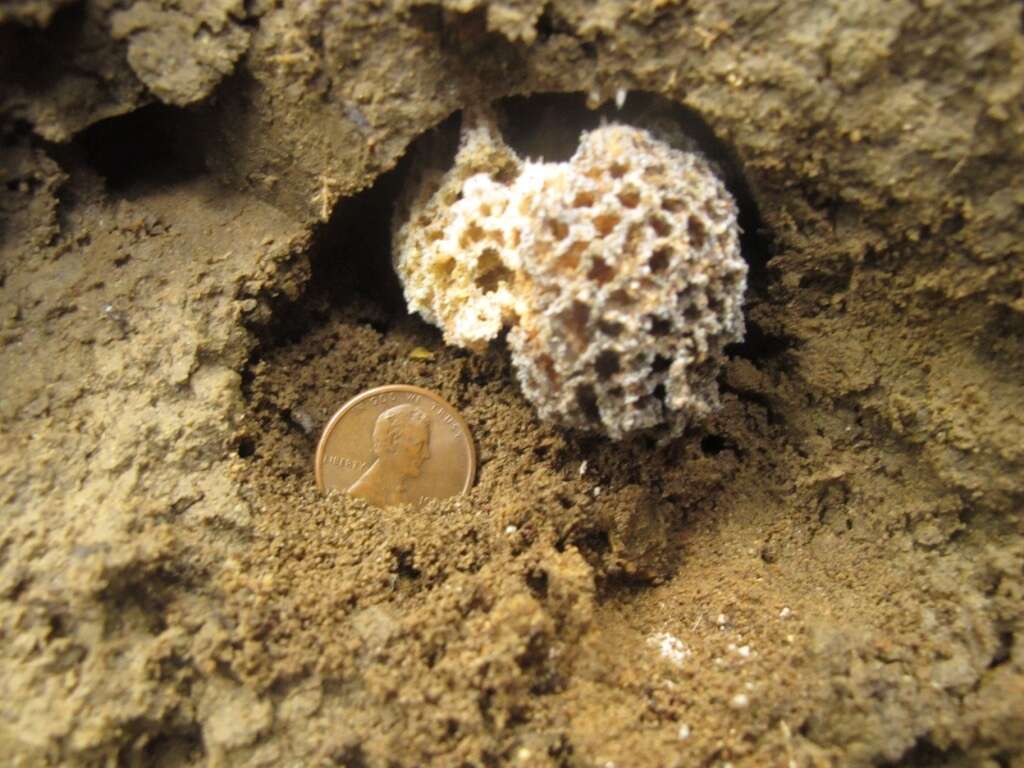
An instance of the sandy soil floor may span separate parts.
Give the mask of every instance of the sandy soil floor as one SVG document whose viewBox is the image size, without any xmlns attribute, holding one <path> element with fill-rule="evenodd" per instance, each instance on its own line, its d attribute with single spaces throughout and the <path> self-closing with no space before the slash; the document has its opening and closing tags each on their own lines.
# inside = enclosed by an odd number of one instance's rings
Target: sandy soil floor
<svg viewBox="0 0 1024 768">
<path fill-rule="evenodd" d="M 687 766 L 1024 766 L 1024 21 L 1020 3 L 431 0 L 284 3 L 199 0 L 15 0 L 0 9 L 0 753 L 10 765 Z M 410 144 L 437 126 L 451 131 L 465 107 L 497 101 L 516 145 L 539 153 L 566 143 L 599 105 L 618 120 L 656 112 L 695 137 L 720 164 L 740 204 L 749 269 L 746 342 L 729 349 L 720 412 L 667 447 L 640 439 L 618 444 L 541 423 L 518 389 L 502 342 L 479 354 L 445 347 L 438 331 L 407 314 L 388 262 L 389 217 L 406 177 Z M 388 382 L 430 387 L 461 409 L 476 437 L 481 471 L 469 495 L 413 509 L 380 509 L 314 488 L 311 458 L 323 423 L 352 394 Z M 630 95 L 621 114 L 610 105 L 620 88 Z"/>
</svg>

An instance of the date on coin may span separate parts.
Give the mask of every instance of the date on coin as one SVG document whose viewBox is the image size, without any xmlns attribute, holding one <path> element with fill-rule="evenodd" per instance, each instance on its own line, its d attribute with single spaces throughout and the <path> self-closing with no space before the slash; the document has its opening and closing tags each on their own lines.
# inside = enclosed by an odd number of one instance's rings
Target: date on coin
<svg viewBox="0 0 1024 768">
<path fill-rule="evenodd" d="M 445 498 L 467 492 L 473 483 L 476 467 L 475 447 L 466 423 L 457 410 L 434 392 L 410 385 L 389 385 L 362 392 L 342 406 L 327 424 L 320 440 L 315 459 L 316 483 L 322 491 L 337 489 L 381 507 L 410 504 L 418 507 L 428 500 Z"/>
</svg>

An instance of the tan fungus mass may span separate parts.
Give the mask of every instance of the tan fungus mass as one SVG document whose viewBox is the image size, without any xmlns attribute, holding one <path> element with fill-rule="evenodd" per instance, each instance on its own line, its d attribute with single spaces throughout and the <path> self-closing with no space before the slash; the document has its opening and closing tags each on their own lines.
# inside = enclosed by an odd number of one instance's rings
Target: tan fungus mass
<svg viewBox="0 0 1024 768">
<path fill-rule="evenodd" d="M 736 203 L 699 153 L 678 151 L 637 127 L 611 123 L 583 134 L 576 154 L 566 164 L 523 161 L 507 146 L 489 120 L 477 119 L 464 128 L 460 147 L 450 171 L 423 174 L 396 220 L 394 259 L 410 309 L 442 329 L 447 343 L 479 349 L 506 328 L 519 383 L 542 417 L 573 428 L 603 431 L 615 440 L 650 429 L 667 436 L 679 435 L 689 422 L 705 417 L 718 403 L 717 377 L 725 346 L 744 337 L 742 305 L 747 269 L 739 248 Z"/>
</svg>

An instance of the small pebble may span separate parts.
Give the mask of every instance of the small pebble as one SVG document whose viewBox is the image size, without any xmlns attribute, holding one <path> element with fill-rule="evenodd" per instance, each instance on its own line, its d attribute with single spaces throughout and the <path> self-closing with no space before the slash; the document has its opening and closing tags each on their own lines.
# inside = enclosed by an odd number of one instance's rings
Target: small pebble
<svg viewBox="0 0 1024 768">
<path fill-rule="evenodd" d="M 653 634 L 647 638 L 647 644 L 657 649 L 662 657 L 677 666 L 682 666 L 685 661 L 691 654 L 690 649 L 678 638 L 671 634 L 662 632 Z"/>
<path fill-rule="evenodd" d="M 409 358 L 418 361 L 432 361 L 436 358 L 434 352 L 424 347 L 415 347 L 409 354 Z"/>
<path fill-rule="evenodd" d="M 735 710 L 741 710 L 746 709 L 749 705 L 749 697 L 745 694 L 740 693 L 735 695 L 729 702 L 730 707 Z"/>
</svg>

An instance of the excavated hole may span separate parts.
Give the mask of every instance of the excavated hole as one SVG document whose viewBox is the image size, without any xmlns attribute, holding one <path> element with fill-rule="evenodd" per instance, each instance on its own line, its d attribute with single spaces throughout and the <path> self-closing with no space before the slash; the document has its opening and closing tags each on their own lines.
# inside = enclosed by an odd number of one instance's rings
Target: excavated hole
<svg viewBox="0 0 1024 768">
<path fill-rule="evenodd" d="M 255 327 L 260 343 L 251 361 L 271 360 L 276 350 L 293 348 L 307 366 L 320 366 L 316 353 L 306 355 L 300 350 L 306 341 L 338 321 L 339 311 L 386 339 L 394 332 L 417 334 L 438 350 L 445 349 L 439 333 L 416 317 L 410 317 L 391 260 L 391 217 L 411 179 L 412 151 L 429 142 L 444 165 L 450 166 L 458 145 L 458 113 L 416 140 L 395 168 L 380 175 L 368 189 L 338 203 L 328 222 L 317 230 L 308 253 L 310 277 L 303 293 L 295 300 L 271 285 L 259 296 L 269 307 L 269 321 Z M 551 94 L 505 99 L 496 105 L 503 114 L 501 128 L 507 140 L 521 155 L 549 161 L 565 161 L 576 151 L 580 130 L 597 127 L 602 120 L 616 120 L 643 126 L 671 116 L 723 172 L 724 180 L 739 204 L 742 250 L 750 266 L 750 295 L 758 295 L 769 282 L 770 242 L 763 230 L 754 199 L 731 150 L 719 140 L 695 113 L 652 94 L 630 93 L 626 108 L 618 112 L 611 106 L 589 111 L 581 94 Z M 187 120 L 186 111 L 157 107 L 134 113 L 129 122 L 101 124 L 81 140 L 80 152 L 88 145 L 94 165 L 113 187 L 129 188 L 136 180 L 130 170 L 137 163 L 162 166 L 170 173 L 186 175 L 202 168 L 202 152 L 159 141 L 162 120 Z M 589 336 L 592 322 L 610 339 L 623 333 L 624 324 L 594 317 L 587 303 L 576 301 L 563 316 L 567 335 L 578 345 Z M 664 200 L 662 210 L 633 227 L 635 236 L 648 226 L 661 235 L 672 234 L 671 216 L 684 208 L 681 200 Z M 568 272 L 580 269 L 588 243 L 573 243 L 561 254 L 558 267 Z M 782 341 L 767 339 L 749 321 L 748 354 L 772 353 Z M 582 412 L 590 418 L 599 419 L 596 393 L 588 387 L 572 390 Z M 637 297 L 622 288 L 609 296 L 611 308 L 627 313 L 635 311 Z M 263 454 L 260 434 L 241 436 L 240 451 L 258 462 Z M 117 147 L 140 135 L 156 137 L 133 146 L 139 157 L 119 165 Z M 483 273 L 481 287 L 490 291 L 512 276 L 497 265 Z M 659 250 L 649 264 L 655 272 L 671 269 L 671 254 Z M 280 411 L 259 411 L 261 418 L 281 419 L 296 433 L 295 419 L 286 419 L 280 413 L 297 411 L 291 406 Z M 384 383 L 375 372 L 383 363 L 370 358 L 363 366 L 367 382 Z M 639 203 L 636 190 L 628 186 L 619 191 L 619 201 L 626 207 Z M 570 235 L 562 222 L 549 225 L 554 241 L 563 243 Z M 595 194 L 584 191 L 573 202 L 585 209 L 596 204 Z M 469 229 L 467 238 L 478 247 L 489 234 Z M 620 221 L 609 218 L 594 224 L 610 232 Z M 303 446 L 314 440 L 318 427 L 302 431 Z M 554 362 L 542 366 L 545 376 L 557 380 Z M 597 267 L 594 279 L 600 279 L 610 267 L 590 263 L 586 268 Z M 601 374 L 613 376 L 611 358 L 602 361 Z M 255 365 L 244 376 L 247 388 L 253 383 Z M 353 326 L 347 325 L 339 338 L 339 350 Z M 472 380 L 491 381 L 487 375 L 476 374 Z M 516 387 L 507 366 L 508 386 Z M 666 168 L 651 168 L 649 172 L 665 174 Z M 465 359 L 478 360 L 477 356 L 459 352 Z M 175 126 L 176 135 L 189 135 Z M 319 382 L 328 375 L 313 374 Z"/>
<path fill-rule="evenodd" d="M 193 112 L 153 103 L 124 115 L 102 120 L 80 132 L 66 145 L 49 145 L 49 151 L 65 167 L 81 164 L 91 169 L 103 179 L 108 192 L 116 196 L 127 196 L 144 189 L 159 188 L 181 184 L 206 173 L 205 150 L 209 135 Z"/>
<path fill-rule="evenodd" d="M 700 445 L 703 454 L 709 456 L 715 456 L 725 450 L 728 444 L 726 439 L 723 436 L 715 434 L 710 434 L 702 438 Z"/>
<path fill-rule="evenodd" d="M 590 420 L 596 422 L 600 420 L 600 412 L 596 394 L 590 385 L 584 385 L 577 388 L 576 393 L 577 402 L 586 417 Z"/>
<path fill-rule="evenodd" d="M 129 765 L 133 764 L 154 766 L 199 764 L 204 758 L 204 750 L 201 729 L 197 726 L 174 728 L 167 725 L 152 732 L 144 731 L 134 738 L 127 741 L 130 746 L 121 750 L 116 765 Z M 144 745 L 140 751 L 138 745 Z"/>
<path fill-rule="evenodd" d="M 405 155 L 393 169 L 378 176 L 372 185 L 363 191 L 338 203 L 327 222 L 316 230 L 308 253 L 310 277 L 303 293 L 295 301 L 279 298 L 272 292 L 266 297 L 271 309 L 271 323 L 253 328 L 261 343 L 252 356 L 252 365 L 282 346 L 298 343 L 308 334 L 330 320 L 337 309 L 362 301 L 367 308 L 366 324 L 377 332 L 386 333 L 398 322 L 411 322 L 430 334 L 436 334 L 433 327 L 408 314 L 400 283 L 391 262 L 391 233 L 392 215 L 403 202 L 402 192 L 411 181 L 415 151 L 429 148 L 448 164 L 453 161 L 458 143 L 459 114 L 455 114 L 414 141 Z M 443 282 L 451 279 L 456 266 L 454 260 L 435 266 L 436 278 Z"/>
</svg>

